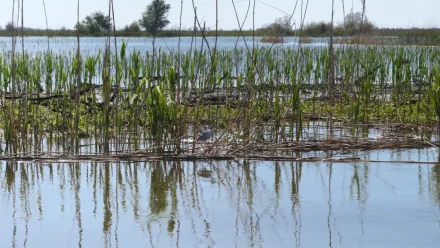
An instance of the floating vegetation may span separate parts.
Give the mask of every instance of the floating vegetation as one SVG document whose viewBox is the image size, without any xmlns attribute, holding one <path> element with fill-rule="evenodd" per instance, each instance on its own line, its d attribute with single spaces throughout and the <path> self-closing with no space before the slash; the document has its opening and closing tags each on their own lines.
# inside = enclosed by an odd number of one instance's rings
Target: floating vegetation
<svg viewBox="0 0 440 248">
<path fill-rule="evenodd" d="M 263 36 L 260 40 L 260 42 L 265 43 L 284 43 L 284 38 L 281 36 Z"/>
</svg>

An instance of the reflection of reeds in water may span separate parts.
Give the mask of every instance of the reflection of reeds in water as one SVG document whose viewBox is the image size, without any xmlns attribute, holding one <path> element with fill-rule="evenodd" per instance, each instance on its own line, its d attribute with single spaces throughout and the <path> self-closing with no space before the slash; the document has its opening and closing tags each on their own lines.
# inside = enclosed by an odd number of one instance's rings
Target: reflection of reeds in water
<svg viewBox="0 0 440 248">
<path fill-rule="evenodd" d="M 353 175 L 351 179 L 350 190 L 350 197 L 357 198 L 360 215 L 360 224 L 361 234 L 363 238 L 365 232 L 364 221 L 364 216 L 366 205 L 369 195 L 369 165 L 365 164 L 366 165 L 360 166 L 355 164 L 353 167 Z"/>
<path fill-rule="evenodd" d="M 350 197 L 354 198 L 358 200 L 361 206 L 367 202 L 369 194 L 368 190 L 369 176 L 369 172 L 368 165 L 361 166 L 357 165 L 353 165 L 353 175 L 351 179 L 350 190 Z"/>
<path fill-rule="evenodd" d="M 339 232 L 338 214 L 341 210 L 334 210 L 335 198 L 338 198 L 338 185 L 342 185 L 342 191 L 348 193 L 351 200 L 358 203 L 360 230 L 362 238 L 365 231 L 363 220 L 370 194 L 376 194 L 369 190 L 371 177 L 379 177 L 370 171 L 375 169 L 367 165 L 353 165 L 343 170 L 347 174 L 347 186 L 334 178 L 341 176 L 339 167 L 332 164 L 325 166 L 287 162 L 276 162 L 268 165 L 246 161 L 234 162 L 230 161 L 225 163 L 207 162 L 164 162 L 103 164 L 99 163 L 83 164 L 28 164 L 10 163 L 0 166 L 0 203 L 8 203 L 1 214 L 10 214 L 12 221 L 5 226 L 11 230 L 10 241 L 18 246 L 39 230 L 31 229 L 37 219 L 42 227 L 53 224 L 54 217 L 64 221 L 73 215 L 75 234 L 69 238 L 80 246 L 90 246 L 90 235 L 99 236 L 106 246 L 121 245 L 127 241 L 120 237 L 127 231 L 145 233 L 142 239 L 147 239 L 152 247 L 160 247 L 163 242 L 183 247 L 196 242 L 212 246 L 224 244 L 219 233 L 227 231 L 231 238 L 226 242 L 230 245 L 232 241 L 238 247 L 264 245 L 265 241 L 279 237 L 280 246 L 294 245 L 299 247 L 306 242 L 302 234 L 304 205 L 311 202 L 301 200 L 308 197 L 304 192 L 310 192 L 307 187 L 316 184 L 316 177 L 304 179 L 310 172 L 304 173 L 304 168 L 319 168 L 324 196 L 323 209 L 328 208 L 327 218 L 313 224 L 327 226 L 330 243 L 334 245 L 338 242 L 343 245 L 343 233 Z M 434 200 L 440 204 L 440 169 L 436 165 L 431 167 L 429 173 L 424 170 L 420 171 L 419 180 L 423 181 L 428 174 L 430 188 L 422 191 L 431 192 Z M 283 240 L 282 235 L 287 235 L 292 238 L 286 244 Z M 97 228 L 90 230 L 92 221 Z"/>
<path fill-rule="evenodd" d="M 245 244 L 261 245 L 265 235 L 262 223 L 268 223 L 267 215 L 274 216 L 278 214 L 281 197 L 287 193 L 286 189 L 290 188 L 296 239 L 300 240 L 300 221 L 299 182 L 301 178 L 301 166 L 294 164 L 277 164 L 274 169 L 274 179 L 269 181 L 261 179 L 257 172 L 256 164 L 248 162 L 238 163 L 229 162 L 222 166 L 212 163 L 151 162 L 146 164 L 129 163 L 125 164 L 32 164 L 9 164 L 0 167 L 0 172 L 3 176 L 0 181 L 1 202 L 20 200 L 10 206 L 14 213 L 27 215 L 27 221 L 32 218 L 37 218 L 41 221 L 50 221 L 50 216 L 73 214 L 76 226 L 78 246 L 87 245 L 88 227 L 85 222 L 89 223 L 90 218 L 101 219 L 102 238 L 106 245 L 116 244 L 118 232 L 126 227 L 122 220 L 132 219 L 148 234 L 152 246 L 155 246 L 157 236 L 165 231 L 169 233 L 168 238 L 177 244 L 184 234 L 193 238 L 213 245 L 217 242 L 215 238 L 217 229 L 209 210 L 214 202 L 233 208 L 234 216 L 222 216 L 232 221 L 236 234 L 235 241 L 238 246 Z M 20 232 L 16 239 L 29 235 Z M 46 211 L 48 204 L 52 205 L 50 213 Z M 268 188 L 268 183 L 274 184 L 273 188 Z"/>
<path fill-rule="evenodd" d="M 432 169 L 430 177 L 431 177 L 430 184 L 430 190 L 433 198 L 440 206 L 440 164 L 437 164 L 433 166 Z"/>
</svg>

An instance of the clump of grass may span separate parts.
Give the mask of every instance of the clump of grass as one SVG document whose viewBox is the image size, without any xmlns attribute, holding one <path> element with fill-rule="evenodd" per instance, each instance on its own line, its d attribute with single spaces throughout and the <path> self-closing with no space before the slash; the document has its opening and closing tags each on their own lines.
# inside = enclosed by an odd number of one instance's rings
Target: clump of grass
<svg viewBox="0 0 440 248">
<path fill-rule="evenodd" d="M 300 44 L 308 44 L 313 43 L 313 42 L 312 38 L 308 37 L 301 37 L 299 41 Z"/>
<path fill-rule="evenodd" d="M 385 45 L 387 41 L 386 42 L 386 38 L 372 35 L 363 35 L 359 36 L 347 37 L 340 38 L 336 40 L 336 44 L 347 44 L 354 45 L 358 44 L 365 45 Z"/>
<path fill-rule="evenodd" d="M 281 36 L 265 36 L 260 39 L 261 44 L 262 43 L 284 43 L 284 38 Z"/>
</svg>

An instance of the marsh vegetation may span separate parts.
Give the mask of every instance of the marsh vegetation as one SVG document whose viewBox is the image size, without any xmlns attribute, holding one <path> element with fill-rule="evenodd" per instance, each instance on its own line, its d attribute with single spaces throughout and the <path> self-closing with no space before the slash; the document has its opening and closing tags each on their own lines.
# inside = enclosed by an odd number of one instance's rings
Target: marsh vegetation
<svg viewBox="0 0 440 248">
<path fill-rule="evenodd" d="M 47 48 L 38 52 L 26 50 L 22 17 L 21 40 L 17 43 L 18 31 L 12 21 L 12 50 L 6 49 L 0 53 L 0 129 L 0 150 L 3 159 L 32 159 L 56 154 L 67 155 L 83 155 L 85 146 L 88 155 L 101 155 L 116 154 L 128 156 L 139 152 L 164 156 L 241 156 L 266 152 L 263 156 L 280 156 L 280 151 L 295 152 L 314 150 L 342 150 L 411 147 L 435 147 L 439 145 L 435 131 L 439 127 L 440 103 L 439 49 L 435 47 L 403 46 L 362 46 L 360 40 L 374 28 L 365 15 L 365 1 L 362 12 L 346 14 L 343 24 L 336 25 L 331 19 L 329 40 L 319 45 L 313 44 L 313 40 L 302 35 L 309 30 L 302 19 L 299 27 L 293 28 L 292 16 L 286 16 L 263 28 L 269 36 L 255 37 L 255 27 L 251 39 L 245 39 L 241 25 L 235 44 L 227 49 L 220 49 L 218 19 L 215 26 L 214 38 L 208 40 L 206 24 L 200 21 L 194 5 L 194 25 L 189 45 L 182 49 L 180 36 L 174 40 L 174 48 L 169 48 L 167 40 L 155 46 L 156 36 L 170 23 L 166 17 L 170 5 L 161 0 L 155 0 L 147 6 L 137 27 L 133 24 L 132 29 L 144 28 L 153 36 L 151 49 L 142 51 L 138 49 L 127 50 L 127 41 L 117 42 L 114 18 L 113 1 L 109 2 L 108 14 L 95 12 L 76 24 L 77 38 L 74 50 L 58 51 L 51 49 L 48 36 Z M 82 50 L 80 35 L 87 29 L 89 33 L 106 33 L 95 53 Z M 217 127 L 217 133 L 203 144 L 197 142 L 199 131 L 209 126 Z M 300 34 L 296 43 L 288 45 L 283 35 Z M 348 41 L 335 38 L 339 28 L 350 36 Z M 380 130 L 381 134 L 371 138 L 373 130 Z M 33 46 L 46 46 L 43 42 Z M 317 25 L 326 29 L 327 25 Z"/>
<path fill-rule="evenodd" d="M 171 30 L 164 29 L 171 22 L 166 18 L 171 6 L 163 0 L 152 0 L 139 17 L 121 30 L 116 30 L 113 0 L 108 0 L 108 12 L 94 12 L 81 20 L 79 0 L 75 30 L 50 30 L 46 15 L 46 30 L 27 30 L 24 25 L 23 0 L 14 1 L 12 20 L 0 34 L 0 52 L 0 199 L 0 235 L 0 247 L 63 245 L 121 247 L 137 245 L 188 247 L 201 245 L 211 247 L 300 246 L 323 247 L 375 245 L 428 246 L 439 243 L 438 234 L 440 194 L 439 136 L 440 130 L 440 50 L 436 29 L 402 35 L 402 31 L 377 29 L 366 17 L 365 0 L 361 0 L 362 12 L 346 14 L 343 6 L 343 23 L 335 23 L 333 2 L 331 22 L 305 23 L 308 1 L 302 1 L 292 13 L 260 28 L 255 26 L 255 13 L 250 2 L 242 20 L 234 4 L 242 1 L 232 1 L 238 25 L 238 30 L 222 31 L 219 27 L 219 1 L 215 1 L 215 26 L 200 18 L 193 0 L 194 21 L 189 29 L 182 28 L 183 1 L 180 1 L 180 23 Z M 301 12 L 299 23 L 292 19 L 296 10 Z M 252 30 L 245 29 L 245 23 L 252 20 Z M 48 37 L 25 37 L 44 34 Z M 142 36 L 124 38 L 118 36 Z"/>
<path fill-rule="evenodd" d="M 114 152 L 127 152 L 142 147 L 152 152 L 195 153 L 199 147 L 192 141 L 197 140 L 198 131 L 205 126 L 216 125 L 220 130 L 215 139 L 218 149 L 207 151 L 216 154 L 236 150 L 240 147 L 260 147 L 274 145 L 284 146 L 290 144 L 294 150 L 296 142 L 322 141 L 330 137 L 313 132 L 313 125 L 310 121 L 320 121 L 326 127 L 350 126 L 359 130 L 363 127 L 399 128 L 411 131 L 424 143 L 436 142 L 433 131 L 438 123 L 439 110 L 438 104 L 440 77 L 438 69 L 439 51 L 438 47 L 371 47 L 341 46 L 334 50 L 335 80 L 331 82 L 329 67 L 330 55 L 327 47 L 320 47 L 246 46 L 216 51 L 207 44 L 200 44 L 185 51 L 168 50 L 160 48 L 153 52 L 126 51 L 126 42 L 118 45 L 117 53 L 101 50 L 94 54 L 81 54 L 80 60 L 74 53 L 36 52 L 26 52 L 14 56 L 15 80 L 11 81 L 11 68 L 12 54 L 5 51 L 0 56 L 0 78 L 2 89 L 1 105 L 2 151 L 9 154 L 28 152 L 60 151 L 71 152 L 79 151 L 81 138 L 93 138 L 97 153 L 103 152 L 106 145 Z M 74 115 L 77 108 L 80 113 L 79 124 L 75 128 Z M 78 109 L 74 100 L 77 91 L 80 102 Z M 353 133 L 352 142 L 361 135 Z M 80 88 L 76 87 L 79 76 Z"/>
</svg>

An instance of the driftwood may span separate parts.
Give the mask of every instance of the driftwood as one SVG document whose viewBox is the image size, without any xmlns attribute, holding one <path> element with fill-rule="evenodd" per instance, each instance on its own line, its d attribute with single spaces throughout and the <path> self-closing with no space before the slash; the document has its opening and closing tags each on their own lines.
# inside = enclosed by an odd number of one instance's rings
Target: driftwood
<svg viewBox="0 0 440 248">
<path fill-rule="evenodd" d="M 375 140 L 367 139 L 354 140 L 342 139 L 330 139 L 315 141 L 289 142 L 288 143 L 268 144 L 255 143 L 251 144 L 242 143 L 234 145 L 224 142 L 215 142 L 210 144 L 204 145 L 205 151 L 193 154 L 157 153 L 148 152 L 143 150 L 120 153 L 114 152 L 108 155 L 100 154 L 83 154 L 73 155 L 69 153 L 41 152 L 1 155 L 0 160 L 11 161 L 52 162 L 62 163 L 63 162 L 78 162 L 83 161 L 106 162 L 133 161 L 149 161 L 156 160 L 179 161 L 218 160 L 234 160 L 243 159 L 252 160 L 283 161 L 312 162 L 337 162 L 341 163 L 352 162 L 397 163 L 406 163 L 435 164 L 438 162 L 384 161 L 362 160 L 358 157 L 351 155 L 353 151 L 370 151 L 388 149 L 406 149 L 439 148 L 440 142 L 432 142 L 409 138 L 400 137 L 399 138 Z M 302 152 L 322 151 L 329 155 L 321 157 L 302 157 Z M 335 158 L 338 153 L 346 154 L 345 157 Z"/>
<path fill-rule="evenodd" d="M 75 89 L 73 90 L 67 94 L 55 94 L 51 95 L 35 96 L 30 96 L 27 100 L 36 103 L 34 104 L 38 104 L 45 101 L 56 99 L 66 98 L 66 97 L 71 99 L 72 100 L 76 99 L 75 98 L 75 93 L 76 95 Z M 101 85 L 91 84 L 86 87 L 79 90 L 78 95 L 82 96 L 88 93 L 93 90 L 98 89 L 104 87 Z M 9 92 L 3 92 L 0 94 L 4 95 L 4 99 L 7 100 L 19 100 L 24 98 L 27 96 L 22 95 L 10 96 L 13 95 Z M 110 101 L 112 102 L 114 99 L 116 94 L 114 93 L 118 90 L 121 90 L 123 92 L 128 92 L 131 90 L 126 88 L 116 86 L 112 86 L 112 95 Z"/>
<path fill-rule="evenodd" d="M 29 101 L 38 102 L 46 101 L 48 100 L 57 99 L 61 98 L 68 97 L 73 100 L 75 97 L 76 92 L 74 90 L 68 94 L 57 94 L 45 96 L 29 97 L 28 98 Z M 85 94 L 96 88 L 103 87 L 99 85 L 91 85 L 79 90 L 79 92 L 78 92 L 80 96 Z M 7 94 L 4 98 L 7 100 L 17 100 L 25 98 L 26 97 L 22 95 L 14 96 L 10 96 L 10 93 L 5 93 Z"/>
<path fill-rule="evenodd" d="M 224 79 L 237 80 L 237 77 L 231 76 L 226 72 L 220 79 L 209 88 L 192 88 L 188 96 L 182 96 L 183 104 L 188 106 L 211 105 L 224 105 L 229 104 L 233 107 L 242 106 L 241 102 L 246 100 L 242 98 L 247 94 L 249 89 L 246 85 L 242 85 L 240 91 L 237 87 L 233 87 L 226 89 L 217 87 Z M 330 98 L 325 94 L 327 85 L 324 83 L 306 83 L 301 85 L 301 89 L 302 95 L 305 101 L 318 101 L 327 102 Z M 69 92 L 60 94 L 46 95 L 29 95 L 27 100 L 35 104 L 44 105 L 44 102 L 55 99 L 67 98 L 75 100 L 76 88 Z M 279 91 L 292 92 L 296 86 L 283 84 L 282 82 L 276 82 L 272 83 L 260 83 L 253 86 L 255 90 L 262 92 Z M 83 96 L 91 91 L 102 87 L 102 85 L 88 84 L 86 87 L 79 90 L 79 95 Z M 333 96 L 340 99 L 341 93 L 347 84 L 341 82 L 333 85 L 335 91 Z M 117 94 L 114 94 L 119 90 L 123 92 L 134 92 L 136 89 L 130 89 L 118 86 L 112 86 L 112 94 L 111 101 L 112 103 Z M 10 92 L 0 92 L 4 100 L 17 100 L 25 98 L 25 95 L 18 95 L 12 96 Z M 353 85 L 355 86 L 376 72 L 381 66 L 377 66 L 363 76 L 357 79 Z M 374 84 L 375 90 L 379 88 L 391 88 L 393 85 L 383 84 L 385 85 Z M 409 101 L 403 102 L 400 104 L 414 104 L 418 102 L 418 98 L 414 98 Z M 163 79 L 163 76 L 149 76 L 148 79 L 154 81 Z M 312 90 L 318 90 L 319 94 L 315 97 L 311 98 Z M 185 76 L 181 76 L 180 79 L 192 79 Z M 344 80 L 344 77 L 339 77 L 340 82 Z M 145 77 L 139 77 L 140 80 Z M 354 93 L 358 93 L 355 89 Z M 97 97 L 100 95 L 96 93 Z"/>
</svg>

